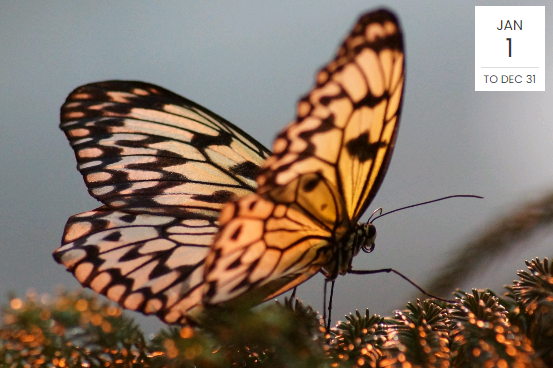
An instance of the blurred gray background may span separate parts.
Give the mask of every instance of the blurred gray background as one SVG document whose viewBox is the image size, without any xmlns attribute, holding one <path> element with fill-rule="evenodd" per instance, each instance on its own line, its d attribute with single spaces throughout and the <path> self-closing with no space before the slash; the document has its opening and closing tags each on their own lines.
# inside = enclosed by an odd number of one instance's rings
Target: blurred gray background
<svg viewBox="0 0 553 368">
<path fill-rule="evenodd" d="M 72 215 L 99 206 L 88 194 L 76 166 L 73 152 L 58 127 L 60 107 L 68 93 L 80 84 L 109 79 L 141 80 L 157 84 L 197 102 L 238 125 L 269 148 L 277 132 L 294 117 L 296 100 L 313 86 L 315 72 L 334 56 L 337 47 L 361 13 L 383 5 L 377 1 L 292 1 L 264 2 L 252 1 L 233 2 L 163 1 L 73 2 L 2 1 L 0 9 L 0 296 L 11 290 L 22 296 L 31 287 L 38 293 L 52 293 L 59 283 L 71 289 L 80 287 L 77 281 L 50 257 L 58 246 L 65 222 Z M 401 19 L 406 41 L 407 78 L 401 127 L 390 169 L 371 210 L 381 206 L 387 210 L 452 194 L 480 194 L 485 200 L 455 199 L 405 211 L 377 220 L 378 238 L 373 254 L 360 254 L 353 263 L 357 269 L 395 267 L 423 286 L 460 245 L 474 236 L 494 217 L 518 211 L 517 205 L 553 188 L 553 86 L 548 78 L 545 92 L 474 92 L 474 5 L 521 5 L 515 1 L 395 1 L 386 3 Z M 334 320 L 352 311 L 369 307 L 371 312 L 389 315 L 404 304 L 415 289 L 395 275 L 340 276 L 336 284 Z M 484 274 L 457 285 L 465 289 L 489 287 L 502 292 L 501 286 L 512 281 L 526 258 L 551 256 L 553 231 L 544 231 L 529 241 L 520 242 L 515 252 L 500 254 Z M 320 274 L 298 289 L 298 296 L 321 311 L 323 278 Z M 139 319 L 148 333 L 162 325 L 153 317 Z M 551 47 L 546 47 L 546 73 L 553 71 Z M 546 7 L 546 25 L 553 22 L 553 7 Z M 545 1 L 525 1 L 524 5 L 545 5 Z M 545 42 L 551 42 L 548 28 Z"/>
</svg>

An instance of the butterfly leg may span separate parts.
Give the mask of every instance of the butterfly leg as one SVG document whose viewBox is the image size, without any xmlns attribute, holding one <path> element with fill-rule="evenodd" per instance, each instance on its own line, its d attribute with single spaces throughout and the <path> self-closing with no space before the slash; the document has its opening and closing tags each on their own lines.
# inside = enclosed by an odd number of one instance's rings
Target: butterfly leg
<svg viewBox="0 0 553 368">
<path fill-rule="evenodd" d="M 297 287 L 294 287 L 292 293 L 290 297 L 290 301 L 291 300 L 293 301 L 296 297 L 296 295 Z"/>
<path fill-rule="evenodd" d="M 429 293 L 409 278 L 398 271 L 392 268 L 382 268 L 384 269 L 368 270 L 349 270 L 348 273 L 353 274 L 364 275 L 368 274 L 387 273 L 394 273 L 402 278 L 408 282 L 416 288 L 422 293 L 428 297 L 442 301 L 450 303 L 454 303 L 457 301 L 441 298 L 433 295 Z"/>
<path fill-rule="evenodd" d="M 325 324 L 325 329 L 326 327 L 327 331 L 330 329 L 331 319 L 332 306 L 334 287 L 335 283 L 335 279 L 326 279 L 324 285 L 324 291 L 323 312 L 323 320 Z M 327 298 L 326 295 L 327 289 L 327 285 L 330 281 L 331 285 L 330 295 L 328 307 L 327 309 L 326 302 Z M 328 313 L 328 318 L 327 315 L 327 311 Z"/>
<path fill-rule="evenodd" d="M 326 321 L 326 297 L 327 283 L 325 280 L 323 288 L 323 321 Z"/>
</svg>

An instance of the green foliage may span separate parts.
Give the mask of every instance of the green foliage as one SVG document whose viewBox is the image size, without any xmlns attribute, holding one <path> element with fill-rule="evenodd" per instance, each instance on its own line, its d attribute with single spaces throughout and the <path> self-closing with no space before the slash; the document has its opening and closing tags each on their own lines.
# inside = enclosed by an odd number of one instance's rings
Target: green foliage
<svg viewBox="0 0 553 368">
<path fill-rule="evenodd" d="M 351 366 L 355 363 L 360 366 L 366 366 L 370 367 L 375 366 L 376 362 L 380 360 L 382 356 L 382 347 L 386 339 L 387 332 L 385 319 L 377 315 L 370 316 L 368 308 L 364 316 L 358 311 L 345 317 L 346 322 L 339 322 L 335 328 L 330 330 L 331 336 L 327 348 L 330 356 L 335 365 Z"/>
<path fill-rule="evenodd" d="M 392 367 L 410 368 L 419 367 L 553 367 L 553 264 L 537 259 L 527 262 L 529 271 L 519 272 L 519 278 L 502 298 L 487 290 L 457 291 L 455 304 L 428 300 L 408 303 L 405 309 L 388 318 L 356 311 L 329 331 L 325 330 L 321 319 L 313 309 L 297 300 L 286 300 L 283 305 L 278 303 L 250 310 L 232 310 L 216 309 L 209 311 L 201 328 L 173 327 L 161 330 L 153 339 L 147 340 L 133 321 L 123 315 L 120 308 L 107 304 L 88 294 L 60 292 L 53 298 L 29 293 L 24 300 L 12 295 L 8 304 L 2 308 L 2 324 L 0 328 L 0 361 L 3 367 L 201 367 L 209 368 L 230 367 Z"/>
<path fill-rule="evenodd" d="M 389 327 L 388 341 L 384 347 L 387 361 L 394 367 L 404 367 L 407 361 L 411 366 L 424 367 L 448 367 L 450 359 L 448 317 L 447 310 L 430 301 L 417 301 L 416 305 L 408 302 L 406 311 L 396 311 L 396 315 Z"/>
<path fill-rule="evenodd" d="M 512 289 L 513 294 L 523 307 L 521 315 L 524 319 L 517 326 L 525 331 L 539 357 L 543 360 L 546 366 L 553 367 L 553 264 L 550 265 L 546 257 L 542 263 L 536 257 L 536 259 L 526 263 L 530 272 L 522 271 L 518 273 L 520 280 L 516 281 Z"/>
<path fill-rule="evenodd" d="M 523 367 L 533 367 L 532 357 L 534 353 L 531 343 L 517 326 L 512 326 L 507 318 L 507 313 L 504 307 L 499 304 L 498 298 L 488 291 L 479 291 L 473 290 L 472 294 L 457 292 L 459 303 L 452 305 L 453 309 L 450 316 L 453 327 L 451 331 L 453 366 L 464 367 L 484 367 L 488 366 Z"/>
<path fill-rule="evenodd" d="M 53 300 L 47 295 L 40 297 L 31 291 L 24 301 L 12 295 L 9 305 L 2 308 L 2 326 L 0 326 L 0 361 L 7 367 L 105 367 L 111 365 L 130 367 L 136 366 L 145 367 L 149 365 L 136 365 L 148 361 L 147 345 L 142 333 L 133 320 L 122 315 L 120 308 L 99 302 L 95 297 L 86 296 L 82 293 L 59 293 Z"/>
</svg>

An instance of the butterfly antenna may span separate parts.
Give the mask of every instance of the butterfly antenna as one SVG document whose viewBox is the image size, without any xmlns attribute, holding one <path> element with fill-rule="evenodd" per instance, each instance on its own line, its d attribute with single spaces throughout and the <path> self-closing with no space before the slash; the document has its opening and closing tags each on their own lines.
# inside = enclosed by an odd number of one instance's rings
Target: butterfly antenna
<svg viewBox="0 0 553 368">
<path fill-rule="evenodd" d="M 485 197 L 474 195 L 450 195 L 452 196 L 448 196 L 428 201 L 399 208 L 382 214 L 382 209 L 380 208 L 374 211 L 370 218 L 369 217 L 369 222 L 371 222 L 371 217 L 373 222 L 377 219 L 395 212 L 423 205 L 441 201 L 444 200 L 452 198 L 475 198 L 482 199 Z M 379 211 L 380 209 L 380 213 L 377 217 L 372 218 L 375 213 Z"/>
<path fill-rule="evenodd" d="M 409 278 L 398 271 L 392 268 L 382 268 L 384 269 L 368 270 L 349 270 L 348 273 L 352 274 L 365 275 L 369 274 L 386 273 L 394 273 L 402 278 L 408 282 L 416 288 L 422 293 L 428 297 L 445 302 L 450 303 L 456 303 L 456 301 L 442 298 L 431 294 L 426 291 L 421 287 Z"/>
<path fill-rule="evenodd" d="M 380 207 L 375 210 L 374 210 L 368 220 L 369 223 L 373 223 L 371 222 L 375 220 L 373 218 L 377 212 L 379 212 L 379 216 L 375 217 L 377 218 L 381 216 L 382 216 L 382 211 L 383 211 L 382 207 Z"/>
</svg>

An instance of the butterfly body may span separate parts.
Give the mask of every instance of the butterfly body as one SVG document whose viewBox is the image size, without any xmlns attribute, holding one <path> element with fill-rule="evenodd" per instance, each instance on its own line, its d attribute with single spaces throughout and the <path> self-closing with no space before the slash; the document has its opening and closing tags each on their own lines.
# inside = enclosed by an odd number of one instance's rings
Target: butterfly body
<svg viewBox="0 0 553 368">
<path fill-rule="evenodd" d="M 195 103 L 160 87 L 142 82 L 108 81 L 80 86 L 69 95 L 61 111 L 61 127 L 75 152 L 79 169 L 92 196 L 104 204 L 95 210 L 72 216 L 66 226 L 61 246 L 53 254 L 81 283 L 130 309 L 156 315 L 168 323 L 187 323 L 205 307 L 255 304 L 293 288 L 321 271 L 329 280 L 349 272 L 353 258 L 362 250 L 371 252 L 376 234 L 373 224 L 359 224 L 360 218 L 376 194 L 388 167 L 397 136 L 404 80 L 403 40 L 397 19 L 390 11 L 380 10 L 362 16 L 342 44 L 333 60 L 318 72 L 314 88 L 298 102 L 296 119 L 281 131 L 274 141 L 272 153 L 230 122 Z"/>
<path fill-rule="evenodd" d="M 376 231 L 375 227 L 370 223 L 358 223 L 355 227 L 349 230 L 342 240 L 335 246 L 335 254 L 330 261 L 328 265 L 322 267 L 322 272 L 328 279 L 333 280 L 339 275 L 346 275 L 352 268 L 352 263 L 353 259 L 359 252 L 362 248 L 367 254 L 373 251 L 375 245 Z"/>
</svg>

